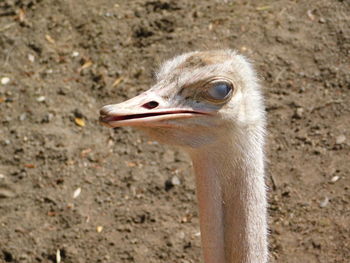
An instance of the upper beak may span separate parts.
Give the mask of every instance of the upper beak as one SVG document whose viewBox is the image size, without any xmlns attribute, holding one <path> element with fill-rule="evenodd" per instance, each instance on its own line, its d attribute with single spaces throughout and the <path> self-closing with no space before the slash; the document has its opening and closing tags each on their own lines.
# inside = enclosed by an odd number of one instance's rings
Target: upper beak
<svg viewBox="0 0 350 263">
<path fill-rule="evenodd" d="M 107 105 L 101 108 L 99 121 L 100 120 L 101 124 L 114 128 L 114 127 L 129 126 L 169 126 L 169 124 L 165 123 L 166 120 L 190 118 L 202 115 L 208 115 L 209 113 L 195 110 L 181 106 L 175 107 L 171 107 L 161 98 L 149 92 L 145 92 L 133 98 L 119 104 Z"/>
</svg>

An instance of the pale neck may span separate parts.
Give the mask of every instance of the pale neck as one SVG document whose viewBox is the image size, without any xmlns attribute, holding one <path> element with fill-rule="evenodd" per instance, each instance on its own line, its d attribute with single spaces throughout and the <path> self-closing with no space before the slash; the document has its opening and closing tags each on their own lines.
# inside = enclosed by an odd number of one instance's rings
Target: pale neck
<svg viewBox="0 0 350 263">
<path fill-rule="evenodd" d="M 201 235 L 204 259 L 205 263 L 267 263 L 267 241 L 266 204 L 266 193 L 264 181 L 264 168 L 262 142 L 258 142 L 252 138 L 251 143 L 247 140 L 238 144 L 230 143 L 226 140 L 213 146 L 190 152 L 196 176 L 197 194 L 199 206 Z"/>
</svg>

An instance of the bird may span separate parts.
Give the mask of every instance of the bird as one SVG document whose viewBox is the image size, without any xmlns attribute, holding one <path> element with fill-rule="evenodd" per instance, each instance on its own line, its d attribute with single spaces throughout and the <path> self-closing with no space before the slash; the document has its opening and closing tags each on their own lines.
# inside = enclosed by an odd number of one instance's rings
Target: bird
<svg viewBox="0 0 350 263">
<path fill-rule="evenodd" d="M 148 90 L 132 98 L 120 103 L 102 106 L 99 119 L 102 125 L 113 128 L 117 127 L 130 126 L 143 131 L 152 138 L 160 142 L 176 146 L 187 152 L 192 161 L 196 184 L 196 193 L 198 202 L 202 252 L 205 263 L 264 263 L 268 261 L 267 200 L 264 170 L 265 163 L 264 152 L 266 132 L 266 114 L 261 84 L 251 62 L 244 56 L 232 49 L 193 51 L 179 55 L 163 63 L 155 75 L 155 84 Z"/>
</svg>

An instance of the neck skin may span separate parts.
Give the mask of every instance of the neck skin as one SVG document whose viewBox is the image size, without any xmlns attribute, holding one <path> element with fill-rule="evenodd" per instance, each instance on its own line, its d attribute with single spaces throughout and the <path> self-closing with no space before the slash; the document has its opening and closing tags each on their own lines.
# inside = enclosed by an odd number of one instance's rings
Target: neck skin
<svg viewBox="0 0 350 263">
<path fill-rule="evenodd" d="M 197 195 L 199 206 L 201 237 L 205 263 L 267 263 L 267 233 L 266 210 L 266 193 L 264 181 L 263 140 L 259 143 L 252 135 L 247 141 L 237 144 L 228 142 L 225 140 L 212 146 L 190 152 L 196 176 Z"/>
</svg>

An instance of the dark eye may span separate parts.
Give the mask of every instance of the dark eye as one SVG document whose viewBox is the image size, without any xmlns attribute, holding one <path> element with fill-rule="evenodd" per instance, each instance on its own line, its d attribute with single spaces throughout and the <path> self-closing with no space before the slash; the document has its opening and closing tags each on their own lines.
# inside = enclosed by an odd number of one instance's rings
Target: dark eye
<svg viewBox="0 0 350 263">
<path fill-rule="evenodd" d="M 207 90 L 207 94 L 209 98 L 209 99 L 216 100 L 224 100 L 228 98 L 232 91 L 232 86 L 230 83 L 226 82 L 216 82 L 212 84 L 212 86 Z"/>
</svg>

